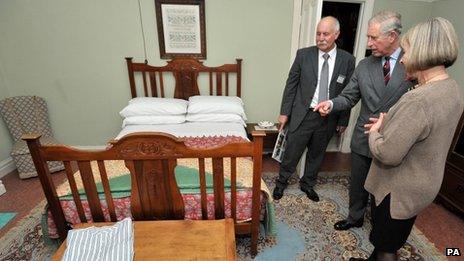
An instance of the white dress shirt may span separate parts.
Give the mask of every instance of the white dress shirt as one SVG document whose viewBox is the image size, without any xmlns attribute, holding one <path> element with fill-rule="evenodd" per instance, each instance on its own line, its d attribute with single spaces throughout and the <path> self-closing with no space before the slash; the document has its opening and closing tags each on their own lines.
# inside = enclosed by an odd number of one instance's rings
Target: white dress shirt
<svg viewBox="0 0 464 261">
<path fill-rule="evenodd" d="M 400 48 L 402 47 L 398 47 L 390 56 L 390 61 L 389 59 L 390 65 L 390 75 L 392 75 L 393 71 L 395 66 L 398 61 L 398 59 L 402 49 Z M 385 62 L 385 57 L 382 57 L 382 66 L 384 66 Z"/>
<path fill-rule="evenodd" d="M 313 98 L 309 107 L 314 108 L 319 102 L 323 102 L 322 101 L 318 101 L 319 97 L 319 89 L 321 72 L 324 61 L 323 55 L 326 53 L 318 49 L 318 77 L 316 89 Z M 337 49 L 336 45 L 333 49 L 328 52 L 329 56 L 328 60 L 329 76 L 328 83 L 330 89 L 330 85 L 334 68 L 337 53 Z"/>
</svg>

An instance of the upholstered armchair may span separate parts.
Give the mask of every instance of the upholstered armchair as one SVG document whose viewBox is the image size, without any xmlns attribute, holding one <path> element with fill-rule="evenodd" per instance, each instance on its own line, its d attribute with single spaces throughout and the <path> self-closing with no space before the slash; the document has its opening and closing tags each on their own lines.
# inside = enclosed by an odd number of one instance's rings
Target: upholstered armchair
<svg viewBox="0 0 464 261">
<path fill-rule="evenodd" d="M 43 134 L 39 141 L 43 144 L 55 144 L 59 143 L 53 137 L 51 126 L 49 120 L 46 102 L 42 98 L 35 96 L 19 96 L 4 99 L 0 101 L 0 112 L 13 139 L 14 143 L 12 148 L 11 155 L 17 167 L 20 179 L 24 179 L 37 176 L 37 173 L 35 168 L 27 145 L 25 141 L 21 140 L 22 135 L 28 133 L 36 133 Z M 49 171 L 54 172 L 64 169 L 62 162 L 49 162 Z"/>
</svg>

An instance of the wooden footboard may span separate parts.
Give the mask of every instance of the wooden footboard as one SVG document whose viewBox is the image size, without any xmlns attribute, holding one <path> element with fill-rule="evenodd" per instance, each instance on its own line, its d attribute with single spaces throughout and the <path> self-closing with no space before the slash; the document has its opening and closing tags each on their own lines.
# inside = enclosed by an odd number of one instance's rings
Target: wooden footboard
<svg viewBox="0 0 464 261">
<path fill-rule="evenodd" d="M 262 149 L 264 132 L 253 132 L 253 142 L 232 143 L 221 147 L 205 149 L 195 149 L 184 145 L 183 141 L 167 134 L 159 133 L 140 133 L 128 135 L 117 141 L 112 141 L 107 149 L 98 151 L 80 150 L 63 145 L 45 146 L 40 144 L 40 135 L 31 134 L 23 136 L 28 145 L 46 197 L 61 239 L 66 239 L 68 228 L 47 163 L 49 161 L 63 161 L 65 168 L 66 174 L 81 221 L 88 222 L 85 216 L 71 164 L 77 164 L 91 212 L 93 222 L 105 222 L 94 176 L 99 174 L 104 191 L 106 201 L 112 222 L 116 221 L 115 209 L 105 163 L 109 160 L 123 160 L 131 175 L 131 212 L 134 220 L 157 220 L 184 219 L 184 204 L 175 177 L 174 169 L 177 164 L 177 159 L 186 158 L 193 158 L 198 160 L 201 197 L 201 206 L 203 219 L 207 218 L 207 209 L 205 167 L 205 159 L 212 159 L 215 219 L 223 219 L 225 215 L 224 196 L 225 192 L 224 183 L 224 158 L 230 158 L 231 204 L 231 211 L 235 224 L 236 234 L 251 234 L 251 251 L 254 256 L 257 252 L 257 244 L 259 229 L 262 159 Z M 252 218 L 250 222 L 242 223 L 237 223 L 236 214 L 237 196 L 236 163 L 238 157 L 251 157 L 253 161 L 252 204 Z M 93 173 L 91 166 L 91 161 L 97 161 L 99 173 Z"/>
</svg>

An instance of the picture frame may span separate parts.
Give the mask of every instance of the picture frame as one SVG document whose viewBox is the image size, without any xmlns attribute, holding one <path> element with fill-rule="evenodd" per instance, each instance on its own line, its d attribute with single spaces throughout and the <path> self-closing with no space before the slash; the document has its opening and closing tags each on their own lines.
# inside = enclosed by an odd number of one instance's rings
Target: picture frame
<svg viewBox="0 0 464 261">
<path fill-rule="evenodd" d="M 155 0 L 156 18 L 158 33 L 158 38 L 160 54 L 160 59 L 171 59 L 175 57 L 191 57 L 201 59 L 206 59 L 205 7 L 205 0 Z"/>
</svg>

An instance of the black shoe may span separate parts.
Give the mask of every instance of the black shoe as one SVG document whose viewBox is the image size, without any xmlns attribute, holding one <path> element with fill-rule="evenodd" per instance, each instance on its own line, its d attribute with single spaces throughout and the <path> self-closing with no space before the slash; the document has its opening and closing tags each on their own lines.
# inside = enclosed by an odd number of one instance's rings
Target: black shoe
<svg viewBox="0 0 464 261">
<path fill-rule="evenodd" d="M 284 189 L 285 188 L 277 186 L 274 188 L 273 195 L 273 199 L 277 200 L 281 199 L 283 195 Z"/>
<path fill-rule="evenodd" d="M 315 202 L 318 202 L 320 200 L 318 194 L 313 190 L 315 189 L 309 188 L 301 188 L 302 191 L 306 193 L 307 197 L 311 200 Z"/>
<path fill-rule="evenodd" d="M 354 223 L 350 223 L 346 220 L 342 220 L 335 223 L 334 225 L 334 229 L 337 230 L 347 230 L 353 227 L 362 227 L 363 223 L 363 220 L 361 219 Z"/>
<path fill-rule="evenodd" d="M 352 257 L 348 259 L 350 260 L 348 261 L 365 261 L 369 259 L 357 258 Z"/>
</svg>

